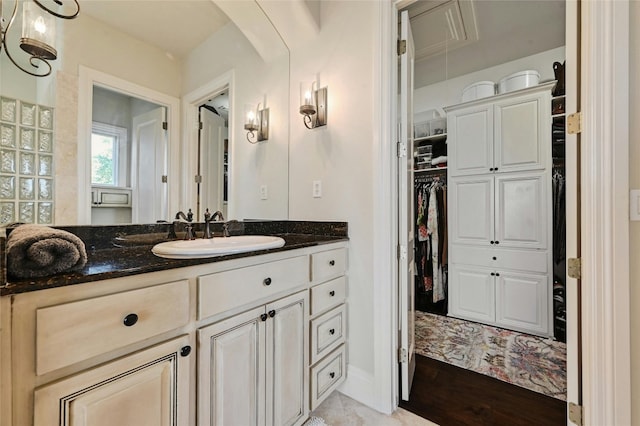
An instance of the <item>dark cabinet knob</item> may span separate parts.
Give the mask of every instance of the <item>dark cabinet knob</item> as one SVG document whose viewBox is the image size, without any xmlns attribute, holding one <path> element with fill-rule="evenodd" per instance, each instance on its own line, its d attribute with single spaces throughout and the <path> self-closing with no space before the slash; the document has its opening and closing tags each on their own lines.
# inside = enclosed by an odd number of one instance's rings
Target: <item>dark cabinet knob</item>
<svg viewBox="0 0 640 426">
<path fill-rule="evenodd" d="M 275 310 L 271 310 L 268 312 L 268 316 L 272 318 L 276 315 L 276 311 Z"/>
<path fill-rule="evenodd" d="M 335 264 L 335 260 L 330 260 L 332 261 L 329 261 L 330 266 L 334 266 Z"/>
<path fill-rule="evenodd" d="M 497 260 L 497 257 L 493 256 L 495 257 L 492 257 L 493 260 Z"/>
<path fill-rule="evenodd" d="M 493 272 L 492 271 L 490 275 L 492 276 L 494 276 L 497 275 Z"/>
<path fill-rule="evenodd" d="M 500 276 L 500 274 L 499 273 L 495 273 L 496 276 Z"/>
<path fill-rule="evenodd" d="M 134 313 L 133 313 L 126 315 L 123 321 L 123 324 L 128 327 L 130 327 L 136 324 L 138 320 L 138 315 Z"/>
<path fill-rule="evenodd" d="M 329 374 L 330 378 L 334 379 L 333 378 L 335 377 L 335 373 L 334 372 L 330 372 Z"/>
<path fill-rule="evenodd" d="M 333 296 L 331 297 L 335 296 L 335 290 L 334 292 L 333 290 L 329 292 L 330 296 Z"/>
<path fill-rule="evenodd" d="M 260 317 L 261 321 L 263 321 L 263 322 L 267 320 L 268 317 L 266 313 L 262 313 Z"/>
<path fill-rule="evenodd" d="M 490 241 L 490 244 L 493 244 L 491 245 L 495 244 L 495 241 Z"/>
<path fill-rule="evenodd" d="M 191 346 L 185 346 L 181 348 L 180 353 L 181 356 L 184 357 L 188 356 L 191 352 Z"/>
<path fill-rule="evenodd" d="M 329 332 L 330 335 L 334 335 L 335 333 L 335 329 L 330 329 Z"/>
<path fill-rule="evenodd" d="M 497 166 L 495 169 L 494 167 L 494 171 L 498 171 L 498 170 Z"/>
<path fill-rule="evenodd" d="M 272 282 L 271 278 L 268 277 L 263 280 L 263 284 L 266 286 L 269 286 Z"/>
<path fill-rule="evenodd" d="M 496 240 L 495 243 L 496 245 L 499 244 L 499 241 Z"/>
<path fill-rule="evenodd" d="M 494 168 L 490 168 L 489 171 L 494 171 Z"/>
</svg>

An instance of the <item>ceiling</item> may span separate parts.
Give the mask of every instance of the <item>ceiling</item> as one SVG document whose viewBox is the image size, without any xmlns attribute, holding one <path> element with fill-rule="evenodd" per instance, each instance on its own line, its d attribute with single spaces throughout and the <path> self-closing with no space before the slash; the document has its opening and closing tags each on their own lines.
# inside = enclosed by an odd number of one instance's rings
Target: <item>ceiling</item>
<svg viewBox="0 0 640 426">
<path fill-rule="evenodd" d="M 138 39 L 142 40 L 163 50 L 175 58 L 184 58 L 192 50 L 212 34 L 216 32 L 230 20 L 211 0 L 81 0 L 81 14 L 88 15 Z"/>
<path fill-rule="evenodd" d="M 564 46 L 565 30 L 565 0 L 419 0 L 408 6 L 416 53 L 416 76 L 415 87 L 421 87 L 555 48 Z"/>
</svg>

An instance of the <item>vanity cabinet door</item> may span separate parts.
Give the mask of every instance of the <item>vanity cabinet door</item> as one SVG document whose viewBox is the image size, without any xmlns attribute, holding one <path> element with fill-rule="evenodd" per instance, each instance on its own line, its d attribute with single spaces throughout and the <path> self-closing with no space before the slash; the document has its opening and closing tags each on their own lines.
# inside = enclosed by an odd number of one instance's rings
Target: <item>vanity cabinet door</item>
<svg viewBox="0 0 640 426">
<path fill-rule="evenodd" d="M 190 353 L 192 344 L 189 337 L 185 335 L 167 342 L 86 371 L 35 390 L 34 413 L 34 426 L 110 426 L 114 425 L 159 426 L 181 426 L 189 424 L 190 360 L 194 355 Z"/>
</svg>

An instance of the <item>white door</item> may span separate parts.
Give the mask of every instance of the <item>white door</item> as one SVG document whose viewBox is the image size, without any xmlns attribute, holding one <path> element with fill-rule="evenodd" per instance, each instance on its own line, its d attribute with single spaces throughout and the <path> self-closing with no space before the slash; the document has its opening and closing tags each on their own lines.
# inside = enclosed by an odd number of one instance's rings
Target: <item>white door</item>
<svg viewBox="0 0 640 426">
<path fill-rule="evenodd" d="M 460 318 L 492 324 L 495 320 L 495 271 L 486 267 L 480 267 L 468 265 L 449 264 L 449 315 Z"/>
<path fill-rule="evenodd" d="M 456 176 L 480 174 L 485 174 L 492 171 L 494 162 L 493 119 L 493 106 L 488 104 L 452 111 L 447 114 L 448 128 L 448 170 L 449 176 Z"/>
<path fill-rule="evenodd" d="M 206 108 L 200 108 L 202 126 L 201 137 L 201 145 L 200 168 L 203 179 L 200 191 L 201 197 L 199 214 L 201 214 L 208 208 L 211 214 L 218 210 L 224 211 L 223 201 L 224 183 L 224 142 L 226 131 L 224 119 Z"/>
<path fill-rule="evenodd" d="M 404 10 L 401 14 L 401 29 L 400 34 L 401 40 L 406 41 L 406 53 L 400 55 L 400 103 L 399 110 L 400 144 L 398 159 L 398 208 L 399 226 L 398 233 L 399 255 L 399 307 L 401 382 L 401 396 L 403 400 L 408 400 L 415 369 L 415 362 L 414 353 L 415 349 L 414 260 L 414 229 L 415 225 L 413 203 L 413 107 L 413 89 L 414 47 L 409 22 L 408 12 Z"/>
<path fill-rule="evenodd" d="M 551 142 L 551 132 L 549 128 L 550 107 L 551 101 L 549 93 L 545 92 L 501 101 L 495 103 L 494 112 L 495 125 L 494 130 L 494 150 L 495 156 L 494 171 L 501 172 L 542 169 L 548 167 L 547 160 Z"/>
<path fill-rule="evenodd" d="M 194 355 L 181 356 L 181 349 L 192 344 L 187 335 L 181 337 L 64 379 L 35 390 L 34 411 L 34 426 L 181 426 L 189 423 L 190 372 L 189 361 Z"/>
<path fill-rule="evenodd" d="M 265 426 L 265 378 L 265 325 L 267 317 L 263 306 L 198 330 L 198 424 L 215 426 L 232 425 Z"/>
<path fill-rule="evenodd" d="M 509 329 L 518 330 L 547 337 L 553 334 L 549 329 L 549 313 L 548 292 L 551 287 L 548 276 L 541 274 L 535 274 L 496 270 L 496 323 Z"/>
<path fill-rule="evenodd" d="M 308 337 L 309 333 L 308 324 L 308 292 L 304 291 L 266 305 L 266 312 L 269 317 L 266 323 L 267 352 L 266 361 L 267 384 L 266 425 L 271 426 L 291 426 L 303 424 L 307 417 L 309 404 L 308 391 L 308 372 L 309 346 Z"/>
<path fill-rule="evenodd" d="M 133 147 L 132 164 L 134 165 L 132 185 L 133 189 L 132 200 L 132 217 L 133 223 L 154 223 L 158 220 L 168 220 L 168 196 L 167 183 L 162 181 L 167 172 L 167 151 L 168 147 L 167 132 L 163 128 L 163 124 L 166 120 L 166 107 L 159 107 L 149 112 L 133 117 Z"/>
<path fill-rule="evenodd" d="M 489 248 L 494 240 L 494 210 L 495 206 L 494 195 L 494 176 L 490 174 L 485 175 L 453 178 L 449 179 L 448 210 L 448 219 L 451 244 L 469 244 Z"/>
<path fill-rule="evenodd" d="M 552 214 L 549 201 L 552 197 L 549 193 L 550 184 L 548 178 L 548 172 L 524 172 L 495 175 L 495 244 L 504 247 L 544 249 L 548 248 L 548 236 L 550 232 L 549 228 L 552 224 Z"/>
</svg>

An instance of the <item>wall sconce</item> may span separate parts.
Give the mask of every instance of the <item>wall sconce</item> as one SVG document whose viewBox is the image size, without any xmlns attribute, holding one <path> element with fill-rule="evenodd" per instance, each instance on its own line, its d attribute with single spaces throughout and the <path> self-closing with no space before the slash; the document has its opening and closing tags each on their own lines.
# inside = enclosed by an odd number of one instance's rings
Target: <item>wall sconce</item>
<svg viewBox="0 0 640 426">
<path fill-rule="evenodd" d="M 312 129 L 316 127 L 325 126 L 327 123 L 327 87 L 317 89 L 317 82 L 310 83 L 301 82 L 300 93 L 300 112 L 303 116 L 303 122 L 308 129 Z"/>
<path fill-rule="evenodd" d="M 263 141 L 268 140 L 268 131 L 269 109 L 267 108 L 260 109 L 261 104 L 259 103 L 255 109 L 252 105 L 245 105 L 245 120 L 244 129 L 247 130 L 247 140 L 253 144 Z"/>
<path fill-rule="evenodd" d="M 49 61 L 57 59 L 57 52 L 54 46 L 56 37 L 55 33 L 56 25 L 55 17 L 66 19 L 73 19 L 79 14 L 80 8 L 77 0 L 52 0 L 59 6 L 64 6 L 64 3 L 74 5 L 70 14 L 51 9 L 44 4 L 46 0 L 24 0 L 23 5 L 23 12 L 22 31 L 19 47 L 30 56 L 29 61 L 34 70 L 25 68 L 16 62 L 9 51 L 7 44 L 7 34 L 16 17 L 19 1 L 15 0 L 15 4 L 10 19 L 6 21 L 5 17 L 0 17 L 0 32 L 1 36 L 0 49 L 1 54 L 3 47 L 7 56 L 14 65 L 25 73 L 38 77 L 50 75 L 52 68 Z M 45 70 L 38 70 L 41 64 L 47 65 Z M 8 22 L 5 29 L 4 22 Z"/>
</svg>

